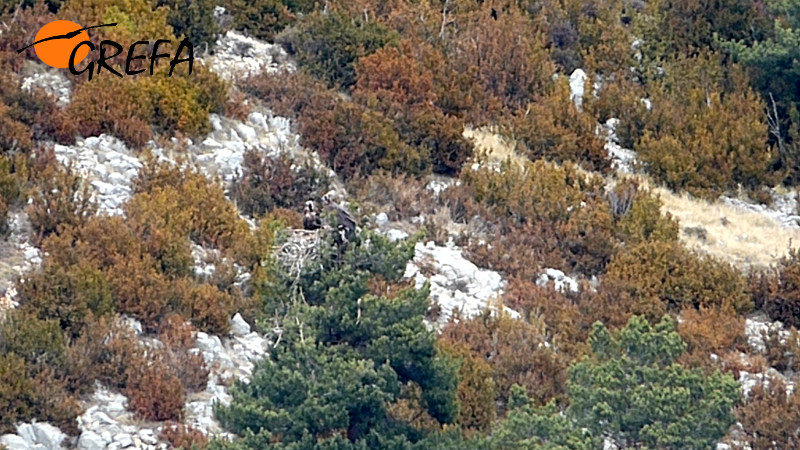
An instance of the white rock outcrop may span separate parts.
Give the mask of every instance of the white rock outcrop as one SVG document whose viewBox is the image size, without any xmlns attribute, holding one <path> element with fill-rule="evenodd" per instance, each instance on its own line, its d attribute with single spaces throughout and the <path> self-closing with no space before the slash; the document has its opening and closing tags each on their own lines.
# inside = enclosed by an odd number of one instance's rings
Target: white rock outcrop
<svg viewBox="0 0 800 450">
<path fill-rule="evenodd" d="M 416 287 L 421 288 L 426 282 L 430 282 L 430 298 L 432 304 L 438 304 L 442 312 L 438 318 L 437 323 L 440 327 L 449 321 L 454 311 L 459 311 L 462 316 L 469 317 L 482 313 L 485 309 L 496 310 L 499 303 L 493 303 L 502 297 L 506 283 L 500 274 L 494 271 L 479 268 L 464 257 L 461 250 L 452 244 L 446 247 L 436 245 L 432 242 L 416 243 L 414 259 L 407 264 L 404 276 L 415 280 Z M 520 314 L 504 306 L 503 311 L 515 318 Z"/>
<path fill-rule="evenodd" d="M 57 106 L 64 106 L 70 102 L 71 86 L 69 79 L 65 76 L 63 71 L 50 70 L 37 72 L 23 79 L 21 88 L 26 91 L 31 91 L 38 88 L 43 90 L 47 93 L 53 95 L 56 99 Z"/>
<path fill-rule="evenodd" d="M 63 448 L 67 436 L 56 427 L 50 424 L 42 422 L 35 422 L 31 423 L 19 423 L 16 428 L 17 433 L 0 436 L 0 445 L 4 446 L 8 450 L 59 450 Z"/>
<path fill-rule="evenodd" d="M 295 66 L 290 62 L 286 53 L 280 45 L 271 44 L 248 37 L 236 31 L 229 31 L 217 41 L 213 55 L 205 59 L 212 70 L 225 79 L 232 80 L 244 78 L 264 72 L 269 73 L 275 73 L 282 70 L 293 71 Z"/>
<path fill-rule="evenodd" d="M 540 274 L 535 283 L 539 286 L 546 286 L 551 283 L 552 283 L 555 289 L 563 293 L 577 293 L 579 290 L 579 284 L 577 280 L 568 276 L 561 270 L 550 268 L 546 268 L 542 274 Z"/>
</svg>

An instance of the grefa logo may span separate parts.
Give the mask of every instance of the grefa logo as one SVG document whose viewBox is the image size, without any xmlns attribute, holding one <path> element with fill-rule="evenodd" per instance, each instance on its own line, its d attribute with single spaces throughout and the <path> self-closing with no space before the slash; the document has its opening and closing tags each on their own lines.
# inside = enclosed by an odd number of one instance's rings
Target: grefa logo
<svg viewBox="0 0 800 450">
<path fill-rule="evenodd" d="M 38 57 L 43 63 L 56 68 L 68 68 L 73 75 L 87 74 L 89 80 L 104 69 L 116 76 L 123 77 L 122 73 L 108 64 L 109 60 L 123 53 L 123 46 L 113 40 L 103 40 L 97 48 L 89 39 L 87 30 L 104 27 L 113 27 L 118 24 L 113 23 L 82 27 L 77 23 L 66 20 L 56 20 L 41 27 L 37 33 L 33 43 L 16 51 L 21 53 L 32 46 Z M 186 38 L 180 42 L 174 57 L 167 53 L 159 53 L 159 47 L 172 41 L 165 39 L 159 39 L 154 42 L 149 58 L 149 75 L 152 75 L 157 60 L 170 58 L 170 67 L 168 76 L 172 76 L 176 64 L 185 62 L 189 63 L 188 74 L 192 73 L 194 58 L 193 45 Z M 148 59 L 147 55 L 141 53 L 137 54 L 137 47 L 143 51 L 150 46 L 150 41 L 142 40 L 134 43 L 128 48 L 124 68 L 124 75 L 135 75 L 146 71 L 147 69 L 131 69 L 132 61 Z M 90 53 L 96 54 L 96 58 L 92 59 L 80 69 L 76 66 L 84 60 Z M 184 52 L 188 53 L 186 57 L 180 57 Z"/>
</svg>

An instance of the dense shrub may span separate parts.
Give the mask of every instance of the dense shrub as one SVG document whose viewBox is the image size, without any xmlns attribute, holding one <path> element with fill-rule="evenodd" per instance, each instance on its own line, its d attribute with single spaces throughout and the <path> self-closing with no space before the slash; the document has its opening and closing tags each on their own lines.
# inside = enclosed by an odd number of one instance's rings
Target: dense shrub
<svg viewBox="0 0 800 450">
<path fill-rule="evenodd" d="M 656 240 L 670 242 L 674 242 L 678 240 L 679 227 L 678 223 L 669 213 L 661 214 L 661 200 L 647 191 L 639 189 L 637 183 L 630 181 L 623 181 L 616 186 L 607 195 L 616 224 L 617 233 L 626 244 L 636 244 L 649 240 Z"/>
<path fill-rule="evenodd" d="M 391 121 L 381 114 L 354 103 L 339 101 L 331 108 L 317 109 L 318 104 L 305 109 L 299 125 L 303 145 L 317 150 L 324 162 L 340 176 L 346 179 L 368 175 L 379 169 L 388 170 L 394 173 L 404 172 L 412 174 L 421 174 L 426 167 L 427 157 L 420 148 L 414 148 L 404 142 Z"/>
<path fill-rule="evenodd" d="M 630 295 L 632 300 L 642 306 L 657 300 L 667 308 L 690 307 L 730 307 L 739 312 L 746 312 L 752 308 L 752 303 L 746 294 L 746 282 L 741 273 L 728 264 L 706 257 L 699 257 L 677 243 L 650 241 L 624 249 L 613 258 L 609 264 L 603 283 L 621 295 Z M 634 315 L 641 312 L 636 305 L 632 305 Z"/>
<path fill-rule="evenodd" d="M 41 320 L 29 311 L 21 310 L 11 311 L 3 321 L 0 331 L 0 353 L 13 353 L 25 359 L 29 371 L 28 376 L 32 378 L 48 368 L 59 371 L 63 371 L 67 362 L 66 343 L 60 324 L 57 320 Z"/>
<path fill-rule="evenodd" d="M 69 167 L 64 168 L 57 163 L 52 155 L 43 153 L 32 170 L 36 184 L 31 196 L 31 202 L 27 210 L 36 239 L 40 241 L 47 236 L 57 232 L 60 226 L 81 226 L 91 215 L 95 214 L 96 207 L 91 201 L 88 185 L 83 182 L 80 176 L 74 173 Z"/>
<path fill-rule="evenodd" d="M 85 137 L 107 133 L 115 135 L 130 145 L 140 147 L 153 138 L 153 130 L 163 133 L 179 132 L 192 136 L 198 136 L 210 131 L 209 112 L 222 112 L 227 98 L 227 85 L 202 64 L 195 62 L 191 76 L 185 64 L 177 65 L 172 77 L 168 77 L 168 65 L 162 64 L 152 76 L 118 78 L 111 76 L 99 76 L 91 82 L 78 84 L 66 109 L 66 114 L 74 119 L 77 133 Z M 97 95 L 99 90 L 103 95 Z"/>
<path fill-rule="evenodd" d="M 59 18 L 70 20 L 80 24 L 95 24 L 118 23 L 117 27 L 105 27 L 94 30 L 90 34 L 90 38 L 96 46 L 102 39 L 110 39 L 121 44 L 126 49 L 134 42 L 141 40 L 148 40 L 153 42 L 157 39 L 167 39 L 172 40 L 174 46 L 176 40 L 168 23 L 169 8 L 157 6 L 156 2 L 145 0 L 66 0 L 59 14 Z M 122 52 L 114 62 L 123 62 L 127 52 Z"/>
<path fill-rule="evenodd" d="M 66 108 L 66 114 L 74 118 L 74 124 L 77 134 L 85 137 L 98 135 L 102 133 L 109 133 L 134 146 L 142 146 L 154 136 L 148 119 L 153 116 L 153 110 L 148 97 L 142 93 L 135 81 L 128 79 L 121 79 L 111 76 L 102 76 L 89 83 L 83 83 L 76 86 L 72 95 L 70 104 Z M 96 94 L 103 91 L 103 95 Z"/>
<path fill-rule="evenodd" d="M 446 44 L 446 50 L 442 56 L 453 68 L 456 73 L 467 74 L 460 81 L 468 85 L 461 87 L 460 91 L 474 91 L 477 86 L 488 97 L 475 106 L 490 116 L 504 108 L 512 112 L 522 110 L 552 83 L 555 66 L 549 58 L 545 40 L 530 17 L 513 7 L 504 9 L 502 20 L 493 20 L 490 5 L 484 5 L 479 10 L 462 14 L 457 33 L 450 32 Z"/>
<path fill-rule="evenodd" d="M 0 407 L 5 412 L 0 418 L 0 432 L 6 433 L 15 432 L 15 425 L 20 422 L 26 422 L 36 419 L 50 422 L 68 433 L 74 434 L 78 431 L 75 419 L 80 412 L 80 405 L 76 399 L 62 391 L 64 385 L 54 378 L 51 370 L 46 370 L 33 377 L 29 375 L 25 360 L 21 357 L 13 353 L 0 353 Z"/>
<path fill-rule="evenodd" d="M 360 18 L 351 18 L 339 12 L 332 12 L 328 14 L 312 13 L 298 27 L 296 31 L 285 36 L 284 41 L 290 52 L 295 54 L 299 65 L 306 68 L 317 77 L 327 82 L 330 87 L 337 86 L 347 89 L 356 83 L 356 76 L 354 65 L 359 58 L 369 55 L 387 44 L 396 40 L 395 34 L 375 21 L 365 21 Z"/>
<path fill-rule="evenodd" d="M 597 122 L 595 118 L 577 108 L 572 100 L 568 83 L 564 77 L 557 82 L 552 93 L 546 95 L 534 102 L 527 105 L 527 109 L 521 110 L 507 121 L 510 133 L 522 146 L 524 154 L 533 160 L 544 159 L 559 162 L 574 162 L 594 171 L 607 172 L 611 166 L 603 141 L 596 133 Z"/>
<path fill-rule="evenodd" d="M 378 109 L 387 117 L 393 117 L 400 133 L 411 146 L 424 148 L 430 159 L 433 171 L 439 173 L 451 173 L 459 171 L 461 166 L 472 155 L 472 146 L 463 136 L 463 121 L 459 118 L 445 113 L 434 105 L 438 97 L 433 89 L 433 72 L 417 62 L 411 42 L 403 40 L 398 47 L 385 47 L 362 59 L 355 65 L 357 81 L 353 96 L 360 102 Z"/>
<path fill-rule="evenodd" d="M 684 72 L 693 65 L 703 67 L 714 64 L 715 59 L 694 58 L 675 62 L 667 70 L 678 72 L 668 76 L 685 81 L 667 78 L 663 86 L 653 92 L 653 112 L 648 119 L 648 124 L 644 135 L 635 145 L 639 158 L 655 179 L 675 190 L 685 190 L 695 195 L 714 198 L 727 190 L 735 190 L 739 184 L 746 188 L 754 188 L 771 181 L 768 171 L 773 159 L 771 149 L 766 146 L 767 132 L 764 102 L 744 84 L 742 77 L 734 70 L 728 91 L 721 83 L 706 80 L 704 75 Z"/>
<path fill-rule="evenodd" d="M 180 380 L 169 368 L 163 360 L 157 359 L 144 364 L 129 367 L 126 374 L 127 382 L 125 393 L 128 398 L 130 409 L 140 417 L 146 420 L 159 421 L 169 420 L 174 421 L 182 421 L 185 398 L 185 392 Z"/>
<path fill-rule="evenodd" d="M 243 169 L 242 177 L 235 181 L 231 190 L 232 198 L 242 212 L 251 216 L 257 217 L 277 208 L 301 210 L 306 201 L 312 199 L 318 199 L 328 191 L 329 185 L 328 176 L 308 163 L 298 166 L 296 162 L 286 156 L 276 157 L 265 157 L 256 152 L 251 151 L 244 154 Z"/>
<path fill-rule="evenodd" d="M 134 192 L 139 195 L 143 194 L 160 198 L 161 202 L 153 202 L 149 207 L 168 220 L 185 215 L 185 220 L 178 220 L 175 225 L 179 234 L 188 235 L 194 241 L 201 244 L 224 249 L 232 247 L 237 241 L 249 233 L 249 227 L 239 216 L 235 206 L 227 200 L 220 185 L 210 180 L 196 169 L 174 166 L 168 163 L 160 163 L 153 159 L 148 161 L 134 181 Z"/>
<path fill-rule="evenodd" d="M 206 50 L 215 44 L 218 36 L 223 31 L 218 24 L 214 12 L 216 2 L 209 0 L 192 1 L 182 0 L 157 0 L 156 5 L 168 7 L 167 21 L 176 36 L 188 39 L 197 50 Z"/>
<path fill-rule="evenodd" d="M 680 315 L 681 320 L 678 324 L 678 332 L 687 345 L 687 352 L 682 358 L 684 365 L 691 367 L 710 367 L 714 364 L 711 359 L 712 354 L 721 357 L 730 352 L 746 350 L 747 339 L 744 333 L 745 319 L 729 307 L 714 306 L 700 309 L 688 308 L 683 310 Z"/>
<path fill-rule="evenodd" d="M 753 448 L 791 448 L 800 445 L 800 439 L 796 431 L 800 426 L 800 395 L 795 391 L 789 393 L 785 382 L 779 377 L 769 376 L 756 384 L 751 390 L 745 401 L 736 410 L 737 417 L 745 433 L 744 441 Z"/>
<path fill-rule="evenodd" d="M 289 26 L 295 23 L 297 18 L 287 6 L 287 0 L 258 0 L 254 1 L 236 0 L 227 4 L 233 17 L 233 25 L 237 30 L 241 30 L 257 38 L 271 41 L 275 39 L 276 35 Z"/>
<path fill-rule="evenodd" d="M 531 318 L 532 322 L 517 320 L 507 317 L 494 317 L 488 312 L 470 320 L 459 319 L 448 324 L 440 338 L 454 345 L 464 342 L 474 358 L 484 358 L 491 371 L 491 378 L 496 386 L 497 398 L 501 405 L 506 405 L 512 385 L 524 386 L 537 404 L 544 404 L 553 399 L 563 396 L 566 379 L 566 358 L 554 351 L 546 341 L 546 331 L 543 324 Z"/>
<path fill-rule="evenodd" d="M 513 163 L 504 163 L 499 172 L 486 163 L 477 170 L 465 171 L 461 175 L 467 194 L 477 202 L 486 206 L 491 214 L 491 221 L 499 225 L 494 232 L 498 234 L 497 243 L 500 247 L 500 252 L 474 246 L 470 249 L 487 265 L 520 276 L 534 276 L 534 271 L 543 264 L 569 271 L 580 271 L 590 274 L 600 274 L 617 248 L 617 233 L 609 204 L 598 200 L 603 190 L 601 178 L 581 171 L 572 164 L 557 165 L 540 160 L 523 166 Z M 511 259 L 510 255 L 522 255 Z"/>
<path fill-rule="evenodd" d="M 103 273 L 87 265 L 61 266 L 47 261 L 40 270 L 26 276 L 25 282 L 18 285 L 19 293 L 19 301 L 22 307 L 44 320 L 58 320 L 61 328 L 74 337 L 80 334 L 90 317 L 97 317 L 112 313 L 115 309 L 115 303 L 120 303 L 117 298 L 112 299 L 111 286 Z"/>
<path fill-rule="evenodd" d="M 751 279 L 750 291 L 755 305 L 763 310 L 774 320 L 781 320 L 786 326 L 800 327 L 800 267 L 800 251 L 791 248 L 787 255 L 781 258 L 775 266 L 764 273 L 754 275 Z"/>
</svg>

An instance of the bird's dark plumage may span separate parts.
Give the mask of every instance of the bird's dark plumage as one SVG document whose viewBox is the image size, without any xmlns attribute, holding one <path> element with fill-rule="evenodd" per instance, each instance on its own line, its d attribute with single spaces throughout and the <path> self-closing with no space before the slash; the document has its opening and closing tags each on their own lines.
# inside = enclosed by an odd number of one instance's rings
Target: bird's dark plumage
<svg viewBox="0 0 800 450">
<path fill-rule="evenodd" d="M 349 211 L 343 207 L 335 203 L 327 195 L 323 197 L 323 203 L 327 210 L 334 210 L 336 213 L 337 225 L 343 228 L 348 234 L 356 231 L 357 223 L 355 219 Z"/>
<path fill-rule="evenodd" d="M 491 17 L 495 20 L 499 19 L 498 18 L 498 14 L 495 8 L 491 8 Z"/>
<path fill-rule="evenodd" d="M 306 230 L 316 230 L 322 227 L 322 223 L 321 218 L 319 214 L 313 201 L 308 200 L 305 205 L 305 209 L 303 219 L 303 225 Z"/>
</svg>

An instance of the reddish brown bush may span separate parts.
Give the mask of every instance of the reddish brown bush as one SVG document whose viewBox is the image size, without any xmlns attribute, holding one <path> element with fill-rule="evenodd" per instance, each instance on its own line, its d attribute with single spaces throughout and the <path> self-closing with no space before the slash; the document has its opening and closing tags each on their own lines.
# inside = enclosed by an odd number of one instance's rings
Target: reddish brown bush
<svg viewBox="0 0 800 450">
<path fill-rule="evenodd" d="M 185 317 L 189 317 L 193 324 L 199 329 L 215 334 L 224 334 L 228 332 L 230 319 L 233 314 L 234 302 L 230 294 L 221 291 L 217 288 L 208 284 L 192 285 L 183 284 L 181 288 L 181 297 L 176 307 Z"/>
<path fill-rule="evenodd" d="M 303 209 L 304 203 L 310 199 L 318 199 L 328 191 L 329 183 L 327 175 L 307 164 L 303 165 L 298 169 L 293 168 L 297 163 L 288 157 L 265 157 L 256 152 L 247 152 L 244 156 L 242 176 L 234 182 L 231 191 L 232 198 L 240 210 L 244 213 L 254 217 L 260 216 L 276 208 L 285 208 L 299 211 Z"/>
<path fill-rule="evenodd" d="M 800 396 L 796 390 L 791 394 L 787 394 L 786 385 L 779 377 L 767 377 L 753 388 L 744 403 L 736 409 L 737 416 L 746 434 L 745 440 L 753 449 L 790 448 L 796 448 L 800 443 L 800 437 L 797 432 L 800 427 Z"/>
<path fill-rule="evenodd" d="M 711 360 L 712 353 L 720 357 L 728 353 L 742 351 L 746 349 L 747 340 L 744 331 L 744 317 L 740 316 L 730 307 L 715 306 L 701 309 L 687 308 L 680 313 L 681 320 L 678 324 L 678 331 L 687 346 L 687 351 L 682 357 L 683 363 L 689 366 L 699 366 L 709 368 L 716 366 Z"/>
<path fill-rule="evenodd" d="M 207 447 L 208 443 L 208 438 L 199 430 L 186 425 L 178 423 L 179 424 L 169 424 L 164 427 L 159 438 L 166 440 L 176 449 L 191 450 L 201 450 Z"/>
<path fill-rule="evenodd" d="M 676 243 L 652 241 L 626 248 L 615 256 L 610 263 L 603 283 L 640 301 L 647 299 L 658 299 L 668 307 L 695 307 L 728 306 L 733 308 L 738 312 L 745 312 L 752 309 L 752 303 L 746 294 L 746 281 L 739 271 L 729 265 L 707 257 L 700 257 Z"/>
<path fill-rule="evenodd" d="M 465 343 L 476 358 L 484 358 L 491 368 L 493 379 L 497 387 L 498 400 L 504 404 L 507 400 L 510 389 L 515 383 L 525 387 L 530 397 L 540 404 L 564 395 L 565 391 L 567 361 L 565 356 L 554 351 L 546 342 L 547 336 L 544 324 L 537 322 L 532 323 L 507 317 L 492 317 L 490 312 L 472 319 L 453 321 L 443 331 L 440 339 L 455 343 Z"/>
<path fill-rule="evenodd" d="M 126 370 L 127 382 L 124 392 L 129 401 L 129 408 L 140 417 L 146 420 L 162 421 L 169 420 L 178 421 L 182 420 L 185 397 L 184 388 L 179 378 L 172 372 L 164 361 L 160 359 L 154 359 L 138 365 L 132 365 Z"/>
<path fill-rule="evenodd" d="M 34 177 L 35 187 L 31 195 L 32 201 L 27 210 L 30 221 L 38 241 L 51 234 L 57 232 L 58 228 L 66 225 L 79 226 L 85 223 L 89 217 L 95 213 L 95 207 L 91 202 L 88 186 L 83 183 L 80 177 L 68 168 L 62 168 L 56 161 L 51 151 L 38 155 L 36 165 L 30 170 Z"/>
<path fill-rule="evenodd" d="M 761 273 L 751 273 L 749 290 L 755 305 L 761 308 L 774 320 L 779 320 L 789 326 L 800 327 L 800 251 L 791 248 L 787 255 L 780 259 L 774 267 Z"/>
</svg>

